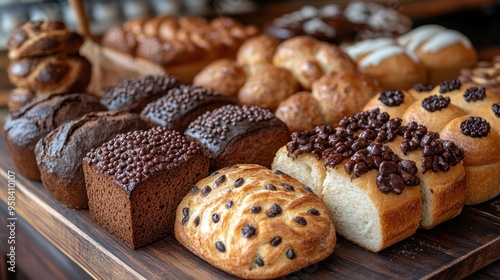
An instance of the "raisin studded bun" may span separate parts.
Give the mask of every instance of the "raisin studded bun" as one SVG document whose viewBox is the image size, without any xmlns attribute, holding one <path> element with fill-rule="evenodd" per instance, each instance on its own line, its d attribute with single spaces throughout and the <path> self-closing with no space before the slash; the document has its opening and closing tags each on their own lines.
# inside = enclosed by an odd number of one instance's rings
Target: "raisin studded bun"
<svg viewBox="0 0 500 280">
<path fill-rule="evenodd" d="M 211 170 L 216 170 L 230 165 L 242 163 L 252 163 L 270 167 L 275 152 L 290 139 L 290 132 L 286 125 L 281 121 L 269 110 L 254 106 L 250 107 L 246 106 L 227 105 L 206 113 L 202 115 L 190 124 L 184 134 L 195 139 L 200 143 L 204 150 L 204 154 L 211 159 Z"/>
<path fill-rule="evenodd" d="M 186 85 L 181 85 L 180 87 L 171 89 L 162 97 L 148 104 L 141 112 L 141 117 L 153 126 L 158 125 L 167 127 L 169 129 L 184 132 L 192 121 L 204 113 L 226 105 L 236 103 L 233 99 L 209 89 L 201 87 Z"/>
<path fill-rule="evenodd" d="M 488 90 L 473 84 L 461 84 L 459 79 L 443 81 L 439 86 L 417 85 L 409 91 L 385 91 L 376 96 L 365 106 L 365 110 L 379 107 L 381 111 L 387 111 L 392 116 L 401 118 L 404 124 L 415 121 L 426 126 L 430 130 L 438 132 L 443 139 L 452 141 L 464 151 L 464 162 L 467 190 L 466 204 L 477 204 L 491 199 L 500 194 L 500 177 L 493 174 L 500 174 L 500 114 L 499 110 L 500 97 L 490 94 Z"/>
<path fill-rule="evenodd" d="M 169 130 L 164 127 L 155 127 L 148 130 L 135 131 L 119 135 L 97 148 L 91 150 L 83 160 L 83 167 L 89 203 L 89 212 L 92 219 L 123 242 L 126 246 L 135 249 L 153 242 L 173 232 L 176 207 L 189 190 L 190 187 L 208 174 L 209 159 L 202 155 L 200 146 L 176 131 Z"/>
<path fill-rule="evenodd" d="M 143 129 L 148 126 L 140 119 L 139 115 L 126 112 L 112 111 L 106 111 L 102 112 L 91 112 L 78 119 L 66 122 L 49 133 L 38 142 L 35 148 L 35 152 L 37 164 L 41 172 L 41 179 L 45 188 L 50 192 L 60 201 L 65 205 L 71 208 L 79 209 L 88 207 L 88 201 L 82 165 L 82 159 L 91 149 L 97 147 L 113 138 L 118 134 L 136 130 Z"/>
<path fill-rule="evenodd" d="M 191 192 L 186 195 L 177 208 L 175 226 L 175 235 L 178 241 L 194 253 L 216 267 L 236 276 L 248 279 L 271 279 L 281 277 L 326 258 L 333 252 L 336 242 L 335 228 L 327 208 L 318 196 L 307 186 L 286 174 L 275 172 L 261 166 L 252 164 L 239 164 L 215 172 L 191 187 Z"/>
<path fill-rule="evenodd" d="M 167 93 L 170 89 L 178 87 L 181 85 L 180 81 L 175 77 L 165 74 L 159 75 L 148 75 L 137 78 L 128 79 L 121 82 L 116 86 L 105 89 L 101 98 L 101 103 L 105 105 L 110 110 L 121 110 L 138 113 L 149 103 L 159 98 Z"/>
<path fill-rule="evenodd" d="M 328 126 L 319 126 L 312 130 L 292 134 L 292 141 L 278 151 L 273 163 L 273 169 L 282 171 L 306 184 L 324 200 L 332 215 L 337 232 L 349 240 L 369 250 L 377 252 L 412 235 L 418 227 L 431 228 L 458 215 L 463 207 L 465 198 L 465 177 L 462 163 L 463 153 L 453 142 L 441 140 L 438 134 L 429 131 L 423 126 L 413 122 L 405 126 L 401 124 L 401 119 L 390 119 L 388 114 L 373 110 L 347 117 L 341 120 L 338 127 Z"/>
<path fill-rule="evenodd" d="M 238 92 L 244 84 L 247 78 L 247 75 L 243 67 L 234 61 L 229 59 L 220 59 L 211 63 L 201 70 L 194 78 L 193 85 L 205 87 L 209 88 L 230 97 L 237 98 Z"/>
<path fill-rule="evenodd" d="M 4 126 L 4 131 L 7 144 L 15 165 L 19 172 L 25 177 L 36 180 L 40 180 L 40 171 L 37 165 L 34 150 L 37 143 L 42 137 L 66 121 L 80 117 L 87 113 L 95 111 L 104 111 L 106 108 L 95 98 L 86 94 L 70 94 L 66 95 L 58 95 L 46 96 L 38 98 L 21 108 L 10 113 L 7 117 Z"/>
</svg>

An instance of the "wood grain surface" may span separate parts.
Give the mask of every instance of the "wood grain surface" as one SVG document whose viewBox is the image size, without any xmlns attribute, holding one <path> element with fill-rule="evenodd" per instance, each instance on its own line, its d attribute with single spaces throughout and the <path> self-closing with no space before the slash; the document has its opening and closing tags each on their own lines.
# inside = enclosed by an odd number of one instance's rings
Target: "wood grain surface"
<svg viewBox="0 0 500 280">
<path fill-rule="evenodd" d="M 0 199 L 7 202 L 7 172 L 11 171 L 16 173 L 16 214 L 23 218 L 46 238 L 93 277 L 109 279 L 233 279 L 235 278 L 213 267 L 187 250 L 175 240 L 174 236 L 169 236 L 159 241 L 134 251 L 126 247 L 118 240 L 92 221 L 87 210 L 75 210 L 66 208 L 49 194 L 41 183 L 27 179 L 18 174 L 5 144 L 4 136 L 0 136 Z M 334 278 L 379 279 L 395 278 L 402 279 L 455 279 L 462 278 L 499 259 L 500 255 L 500 197 L 493 200 L 473 207 L 465 207 L 461 215 L 430 230 L 419 230 L 414 236 L 378 253 L 369 252 L 340 238 L 332 255 L 324 261 L 285 277 L 282 279 L 330 279 Z"/>
</svg>

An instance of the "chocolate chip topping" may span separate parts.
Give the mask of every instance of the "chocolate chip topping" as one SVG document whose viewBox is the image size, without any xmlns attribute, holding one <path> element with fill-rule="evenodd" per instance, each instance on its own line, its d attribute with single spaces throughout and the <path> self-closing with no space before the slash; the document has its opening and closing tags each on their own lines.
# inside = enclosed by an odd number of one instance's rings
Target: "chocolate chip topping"
<svg viewBox="0 0 500 280">
<path fill-rule="evenodd" d="M 190 190 L 192 194 L 194 194 L 198 192 L 199 190 L 199 189 L 196 185 L 192 185 Z"/>
<path fill-rule="evenodd" d="M 300 216 L 298 216 L 293 219 L 296 223 L 297 223 L 304 226 L 307 225 L 307 220 L 304 218 Z"/>
<path fill-rule="evenodd" d="M 184 225 L 189 219 L 189 209 L 188 207 L 184 207 L 182 210 L 183 217 L 182 220 L 182 225 Z"/>
<path fill-rule="evenodd" d="M 217 241 L 215 245 L 217 250 L 221 252 L 225 252 L 226 250 L 224 243 L 220 241 Z"/>
<path fill-rule="evenodd" d="M 450 99 L 449 97 L 445 97 L 438 95 L 433 95 L 422 100 L 422 107 L 428 111 L 431 112 L 437 111 L 446 108 L 450 103 Z"/>
<path fill-rule="evenodd" d="M 464 135 L 471 136 L 469 137 L 479 138 L 487 136 L 490 130 L 490 124 L 484 119 L 480 117 L 470 117 L 470 118 L 462 122 L 460 125 L 461 130 Z"/>
<path fill-rule="evenodd" d="M 315 216 L 320 216 L 320 212 L 316 209 L 312 208 L 314 209 L 309 209 L 308 212 L 309 213 Z"/>
<path fill-rule="evenodd" d="M 244 179 L 242 178 L 237 178 L 239 179 L 235 180 L 235 188 L 241 187 L 244 183 Z"/>
<path fill-rule="evenodd" d="M 277 189 L 274 185 L 270 184 L 267 184 L 265 187 L 266 189 L 272 191 L 276 191 Z"/>
<path fill-rule="evenodd" d="M 280 170 L 276 170 L 273 172 L 277 175 L 284 175 L 285 173 Z"/>
<path fill-rule="evenodd" d="M 172 76 L 163 74 L 165 75 L 148 75 L 133 79 L 125 80 L 121 82 L 116 86 L 105 89 L 102 96 L 101 101 L 109 110 L 120 110 L 135 103 L 135 102 L 147 100 L 155 96 L 159 97 L 164 94 L 166 94 L 168 90 L 180 86 L 181 84 L 179 80 Z"/>
<path fill-rule="evenodd" d="M 293 249 L 288 249 L 286 252 L 286 254 L 287 258 L 292 259 L 293 259 L 297 256 L 296 255 Z"/>
<path fill-rule="evenodd" d="M 255 262 L 257 265 L 262 267 L 263 265 L 264 267 L 264 262 L 262 258 L 261 259 L 260 257 L 256 259 Z"/>
<path fill-rule="evenodd" d="M 469 102 L 473 102 L 477 101 L 482 100 L 485 98 L 486 98 L 486 91 L 484 87 L 479 88 L 477 87 L 471 87 L 467 88 L 463 95 L 466 101 Z"/>
<path fill-rule="evenodd" d="M 226 208 L 228 209 L 232 208 L 232 207 L 234 203 L 232 200 L 228 201 L 226 204 Z"/>
<path fill-rule="evenodd" d="M 428 92 L 433 90 L 434 86 L 429 84 L 425 84 L 419 83 L 421 84 L 417 84 L 413 86 L 414 89 L 419 92 Z"/>
<path fill-rule="evenodd" d="M 392 107 L 398 106 L 404 102 L 404 95 L 402 91 L 398 90 L 388 90 L 384 91 L 380 94 L 379 99 L 383 104 L 387 106 Z"/>
<path fill-rule="evenodd" d="M 492 110 L 495 115 L 495 116 L 500 118 L 500 102 L 496 102 L 498 103 L 494 103 L 492 106 Z"/>
<path fill-rule="evenodd" d="M 460 88 L 461 87 L 461 83 L 460 80 L 456 79 L 452 79 L 454 80 L 449 80 L 441 82 L 440 84 L 440 88 L 439 92 L 443 94 Z"/>
<path fill-rule="evenodd" d="M 282 212 L 282 208 L 277 204 L 273 204 L 270 210 L 268 210 L 267 215 L 269 218 L 275 217 L 281 214 Z"/>
<path fill-rule="evenodd" d="M 305 186 L 303 187 L 305 191 L 306 189 L 307 192 L 314 193 L 314 191 L 308 186 Z"/>
<path fill-rule="evenodd" d="M 270 242 L 271 246 L 275 247 L 279 245 L 279 243 L 280 245 L 282 241 L 281 237 L 277 236 L 278 237 L 274 237 Z"/>
<path fill-rule="evenodd" d="M 242 233 L 245 238 L 250 238 L 256 234 L 256 228 L 249 224 L 246 224 L 242 229 Z"/>
<path fill-rule="evenodd" d="M 212 220 L 214 223 L 218 223 L 220 220 L 220 215 L 218 213 L 214 213 L 212 216 Z"/>
<path fill-rule="evenodd" d="M 96 167 L 98 171 L 108 176 L 114 177 L 117 182 L 130 194 L 135 185 L 149 177 L 149 176 L 158 172 L 165 172 L 175 168 L 185 163 L 190 157 L 202 154 L 200 146 L 195 142 L 190 140 L 179 132 L 169 130 L 163 127 L 155 127 L 149 130 L 135 131 L 118 135 L 113 139 L 97 148 L 90 151 L 84 159 L 89 164 Z"/>
<path fill-rule="evenodd" d="M 250 208 L 250 212 L 253 213 L 260 213 L 262 208 L 260 207 L 262 206 L 253 206 Z"/>
<path fill-rule="evenodd" d="M 202 142 L 206 142 L 210 145 L 217 145 L 230 139 L 231 129 L 242 123 L 258 123 L 276 119 L 274 115 L 271 111 L 255 106 L 250 107 L 244 106 L 227 105 L 220 108 L 207 112 L 199 117 L 189 125 L 186 134 L 197 138 Z"/>
<path fill-rule="evenodd" d="M 198 216 L 193 220 L 195 221 L 193 221 L 195 226 L 197 227 L 199 225 L 200 221 L 200 217 Z"/>
<path fill-rule="evenodd" d="M 214 182 L 216 186 L 217 186 L 223 183 L 226 179 L 226 175 L 223 175 L 219 177 L 214 181 L 216 182 Z"/>
<path fill-rule="evenodd" d="M 292 185 L 285 183 L 282 184 L 282 186 L 286 189 L 284 190 L 290 191 L 294 191 L 294 187 Z"/>
</svg>

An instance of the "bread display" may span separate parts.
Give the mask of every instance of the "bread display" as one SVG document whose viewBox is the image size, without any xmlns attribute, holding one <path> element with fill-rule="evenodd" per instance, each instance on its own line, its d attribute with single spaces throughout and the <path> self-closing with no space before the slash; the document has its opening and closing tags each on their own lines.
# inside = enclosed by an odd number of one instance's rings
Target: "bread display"
<svg viewBox="0 0 500 280">
<path fill-rule="evenodd" d="M 252 75 L 273 63 L 273 57 L 276 50 L 280 42 L 276 39 L 266 35 L 263 34 L 247 39 L 241 46 L 238 50 L 236 60 L 240 66 L 241 64 L 249 75 Z"/>
<path fill-rule="evenodd" d="M 285 122 L 291 131 L 296 131 L 311 130 L 317 125 L 332 125 L 338 122 L 342 117 L 359 112 L 363 107 L 380 89 L 378 83 L 375 79 L 356 72 L 343 71 L 343 72 L 328 74 L 319 79 L 312 84 L 312 94 L 302 94 L 298 96 L 293 95 L 281 102 L 275 112 L 276 116 L 284 122 Z"/>
<path fill-rule="evenodd" d="M 93 148 L 97 147 L 113 138 L 118 134 L 143 129 L 148 126 L 140 119 L 139 115 L 126 112 L 112 111 L 105 111 L 103 112 L 91 112 L 78 119 L 73 120 L 66 122 L 50 132 L 39 140 L 35 148 L 36 161 L 41 173 L 41 180 L 45 188 L 67 207 L 79 209 L 88 207 L 88 201 L 82 165 L 82 160 L 87 153 Z"/>
<path fill-rule="evenodd" d="M 429 130 L 439 132 L 442 139 L 452 141 L 464 151 L 464 165 L 466 177 L 467 194 L 465 203 L 469 205 L 483 202 L 493 198 L 500 193 L 500 177 L 492 175 L 500 172 L 500 118 L 499 107 L 500 97 L 490 94 L 487 89 L 471 84 L 462 85 L 460 81 L 456 79 L 442 82 L 439 86 L 416 85 L 414 89 L 407 91 L 385 91 L 377 95 L 365 106 L 365 110 L 378 107 L 382 111 L 386 111 L 392 116 L 401 118 L 405 124 L 412 122 L 417 122 L 427 126 Z"/>
<path fill-rule="evenodd" d="M 188 249 L 214 266 L 238 277 L 249 279 L 271 279 L 278 278 L 317 262 L 327 257 L 333 252 L 336 242 L 335 228 L 326 206 L 317 195 L 312 192 L 310 188 L 297 180 L 283 173 L 275 172 L 261 166 L 252 164 L 238 164 L 215 172 L 195 184 L 177 207 L 175 225 L 175 235 L 178 241 Z"/>
<path fill-rule="evenodd" d="M 229 104 L 235 104 L 234 100 L 226 96 L 212 90 L 206 88 L 187 85 L 181 85 L 180 87 L 171 89 L 162 97 L 148 104 L 141 112 L 141 118 L 153 126 L 160 125 L 172 130 L 176 130 L 181 132 L 185 131 L 191 122 L 204 113 Z"/>
<path fill-rule="evenodd" d="M 257 106 L 268 109 L 274 110 L 278 107 L 279 103 L 296 92 L 297 92 L 299 84 L 293 74 L 288 70 L 282 67 L 270 65 L 257 72 L 248 78 L 238 94 L 238 100 L 241 104 L 249 106 Z"/>
<path fill-rule="evenodd" d="M 128 21 L 122 25 L 112 28 L 105 33 L 101 42 L 106 54 L 119 60 L 124 59 L 132 62 L 143 63 L 152 63 L 162 66 L 166 72 L 179 77 L 185 83 L 190 83 L 197 72 L 211 62 L 219 58 L 230 58 L 235 56 L 238 48 L 244 40 L 259 33 L 259 29 L 251 25 L 244 25 L 232 19 L 225 17 L 220 17 L 210 20 L 199 17 L 192 17 L 154 16 L 156 17 L 139 18 Z"/>
<path fill-rule="evenodd" d="M 500 55 L 498 55 L 487 61 L 481 61 L 477 63 L 474 67 L 468 68 L 463 68 L 460 72 L 458 79 L 463 83 L 473 83 L 479 86 L 482 86 L 488 89 L 489 92 L 496 94 L 500 96 Z"/>
<path fill-rule="evenodd" d="M 246 106 L 227 105 L 220 108 L 207 112 L 199 117 L 191 123 L 185 133 L 187 136 L 197 140 L 203 148 L 204 154 L 210 158 L 210 170 L 216 170 L 231 165 L 243 163 L 249 163 L 258 164 L 266 167 L 270 167 L 275 153 L 279 148 L 289 141 L 290 137 L 290 132 L 286 125 L 281 121 L 275 117 L 271 111 L 255 106 L 250 107 Z"/>
<path fill-rule="evenodd" d="M 273 58 L 273 64 L 287 69 L 292 72 L 304 90 L 310 90 L 314 81 L 326 74 L 334 73 L 344 71 L 357 71 L 356 63 L 338 46 L 319 41 L 309 36 L 299 36 L 282 42 L 278 47 Z"/>
<path fill-rule="evenodd" d="M 350 42 L 368 38 L 387 37 L 395 37 L 409 31 L 412 26 L 412 20 L 394 9 L 380 4 L 362 1 L 352 1 L 345 6 L 334 4 L 328 4 L 321 7 L 316 7 L 309 5 L 304 6 L 299 10 L 285 14 L 273 20 L 265 29 L 266 33 L 282 40 L 288 39 L 297 36 L 306 35 L 313 36 L 320 40 L 338 44 Z"/>
<path fill-rule="evenodd" d="M 391 119 L 387 113 L 380 113 L 377 109 L 342 118 L 338 127 L 328 126 L 318 126 L 314 130 L 292 133 L 292 141 L 278 151 L 271 168 L 279 170 L 297 179 L 308 186 L 324 200 L 333 217 L 337 232 L 349 240 L 371 251 L 377 252 L 412 235 L 418 227 L 431 228 L 459 214 L 464 204 L 465 196 L 464 168 L 462 163 L 463 153 L 453 142 L 440 139 L 438 134 L 427 130 L 427 128 L 414 122 L 404 126 L 399 118 Z"/>
<path fill-rule="evenodd" d="M 15 111 L 20 108 L 27 104 L 35 98 L 35 94 L 29 90 L 27 89 L 20 88 L 16 88 L 11 91 L 7 102 L 7 107 L 8 107 L 10 111 Z"/>
<path fill-rule="evenodd" d="M 10 112 L 5 121 L 4 128 L 4 133 L 7 145 L 17 170 L 25 177 L 36 180 L 40 180 L 40 171 L 37 165 L 34 150 L 37 143 L 42 137 L 66 121 L 80 117 L 87 113 L 95 111 L 104 111 L 106 108 L 95 98 L 86 94 L 69 94 L 67 95 L 59 95 L 45 96 L 34 100 L 18 110 Z"/>
<path fill-rule="evenodd" d="M 220 59 L 211 63 L 201 70 L 193 79 L 193 85 L 205 87 L 221 93 L 225 95 L 236 99 L 239 91 L 245 83 L 247 78 L 247 75 L 243 67 L 234 60 L 226 59 Z"/>
<path fill-rule="evenodd" d="M 89 203 L 89 212 L 92 219 L 123 242 L 129 248 L 136 249 L 159 239 L 173 232 L 176 208 L 191 186 L 208 175 L 209 159 L 202 155 L 200 146 L 176 131 L 171 131 L 164 127 L 155 127 L 148 130 L 136 131 L 118 135 L 113 139 L 90 151 L 83 160 L 83 167 Z"/>
<path fill-rule="evenodd" d="M 147 104 L 159 98 L 167 93 L 170 89 L 178 87 L 182 84 L 180 82 L 176 77 L 166 74 L 161 74 L 159 75 L 148 75 L 137 78 L 128 79 L 121 82 L 117 85 L 104 90 L 101 99 L 101 103 L 105 105 L 110 110 L 122 110 L 132 112 L 140 113 Z"/>
</svg>

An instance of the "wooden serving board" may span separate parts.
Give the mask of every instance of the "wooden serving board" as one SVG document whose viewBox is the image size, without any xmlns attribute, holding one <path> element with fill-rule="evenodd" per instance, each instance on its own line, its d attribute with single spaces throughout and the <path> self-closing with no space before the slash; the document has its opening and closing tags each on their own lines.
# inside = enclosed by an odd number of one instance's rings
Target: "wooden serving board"
<svg viewBox="0 0 500 280">
<path fill-rule="evenodd" d="M 87 210 L 75 210 L 66 208 L 49 194 L 40 182 L 29 180 L 18 174 L 6 146 L 4 137 L 0 135 L 0 199 L 7 202 L 7 177 L 9 171 L 15 172 L 16 194 L 16 214 L 24 219 L 65 254 L 80 266 L 94 278 L 105 279 L 234 279 L 235 277 L 213 267 L 187 250 L 175 240 L 174 236 L 169 236 L 159 241 L 134 251 L 126 247 L 118 240 L 92 221 Z M 431 278 L 450 279 L 462 278 L 499 259 L 500 259 L 500 197 L 493 200 L 473 207 L 465 207 L 461 215 L 430 230 L 420 230 L 413 236 L 379 253 L 368 252 L 340 237 L 332 255 L 324 261 L 287 276 L 282 279 L 330 279 L 335 278 L 364 279 L 386 279 L 390 278 L 405 279 L 427 279 Z"/>
</svg>

